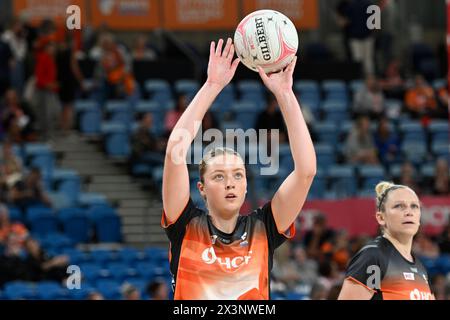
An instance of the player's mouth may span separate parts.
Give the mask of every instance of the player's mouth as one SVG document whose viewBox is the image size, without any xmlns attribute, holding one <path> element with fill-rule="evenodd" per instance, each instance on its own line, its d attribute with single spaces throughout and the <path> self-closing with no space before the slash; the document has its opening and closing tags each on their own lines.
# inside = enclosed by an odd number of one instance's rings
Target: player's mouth
<svg viewBox="0 0 450 320">
<path fill-rule="evenodd" d="M 237 195 L 236 195 L 233 193 L 228 193 L 225 198 L 228 200 L 230 200 L 237 199 Z"/>
<path fill-rule="evenodd" d="M 402 223 L 404 225 L 415 225 L 415 223 L 411 221 L 407 221 Z"/>
</svg>

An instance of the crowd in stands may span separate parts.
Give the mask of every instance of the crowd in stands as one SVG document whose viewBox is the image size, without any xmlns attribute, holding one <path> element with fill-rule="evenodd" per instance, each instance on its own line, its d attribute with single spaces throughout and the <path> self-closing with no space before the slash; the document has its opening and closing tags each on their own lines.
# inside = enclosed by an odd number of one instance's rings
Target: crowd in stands
<svg viewBox="0 0 450 320">
<path fill-rule="evenodd" d="M 161 53 L 149 44 L 145 35 L 139 35 L 131 49 L 118 41 L 110 31 L 101 29 L 91 34 L 62 34 L 52 21 L 45 21 L 38 29 L 16 18 L 5 28 L 0 41 L 0 133 L 2 144 L 0 160 L 0 286 L 12 280 L 40 281 L 45 280 L 65 281 L 69 257 L 63 254 L 48 254 L 31 235 L 32 231 L 25 224 L 10 221 L 7 207 L 15 207 L 24 212 L 31 206 L 40 205 L 51 208 L 53 204 L 44 187 L 42 171 L 15 154 L 14 146 L 30 142 L 52 142 L 56 135 L 69 133 L 75 128 L 84 134 L 84 118 L 100 113 L 93 121 L 98 129 L 91 131 L 101 136 L 109 155 L 108 140 L 111 135 L 101 129 L 101 124 L 114 122 L 121 125 L 119 133 L 125 132 L 125 140 L 113 140 L 115 146 L 128 143 L 130 148 L 119 154 L 128 158 L 131 174 L 150 176 L 159 190 L 157 170 L 162 165 L 168 136 L 195 93 L 195 81 L 187 91 L 168 81 L 152 82 L 160 86 L 156 90 L 136 81 L 133 74 L 133 60 L 156 61 Z M 351 84 L 340 81 L 338 91 L 328 90 L 323 82 L 299 80 L 295 89 L 316 146 L 331 148 L 334 159 L 328 163 L 318 149 L 319 169 L 328 170 L 328 165 L 377 166 L 383 168 L 384 176 L 411 187 L 420 195 L 450 195 L 448 147 L 446 153 L 434 148 L 438 138 L 448 146 L 448 84 L 420 73 L 422 69 L 416 68 L 406 76 L 404 69 L 408 68 L 390 54 L 389 43 L 392 35 L 386 34 L 376 41 L 386 44 L 381 63 L 376 63 L 373 34 L 360 31 L 359 6 L 364 1 L 342 1 L 337 10 L 337 18 L 343 29 L 349 58 L 361 62 L 365 78 Z M 272 288 L 275 298 L 302 299 L 336 299 L 348 260 L 370 239 L 365 236 L 350 238 L 345 230 L 329 230 L 323 216 L 317 216 L 312 229 L 279 249 L 275 257 Z M 286 145 L 288 141 L 282 116 L 273 97 L 267 95 L 257 86 L 247 92 L 239 83 L 233 83 L 223 99 L 206 114 L 202 124 L 203 131 L 212 128 L 224 129 L 232 124 L 271 131 L 278 128 L 281 145 Z M 450 255 L 450 223 L 440 235 L 431 237 L 421 232 L 414 241 L 414 253 L 429 262 L 426 266 L 430 272 L 432 287 L 438 299 L 450 299 L 449 264 L 434 265 L 441 256 Z M 169 296 L 167 282 L 157 280 L 141 291 L 128 282 L 121 286 L 120 295 L 123 299 L 136 300 L 144 298 L 165 299 Z M 83 57 L 96 61 L 92 78 L 87 78 L 81 71 L 79 62 Z M 433 124 L 447 122 L 447 138 L 433 130 Z M 250 102 L 249 117 L 243 117 L 245 111 L 232 106 L 237 102 Z M 101 292 L 93 290 L 86 299 L 97 300 L 105 298 Z M 337 197 L 325 192 L 312 193 L 312 197 L 321 199 Z M 93 102 L 95 109 L 76 108 L 80 101 Z M 331 139 L 324 138 L 323 125 L 332 125 Z M 411 147 L 411 141 L 423 145 L 422 153 Z M 119 101 L 119 107 L 107 109 L 111 101 Z M 334 118 L 329 111 L 337 106 L 338 117 Z M 416 130 L 409 138 L 408 125 Z M 289 160 L 281 164 L 289 166 Z"/>
</svg>

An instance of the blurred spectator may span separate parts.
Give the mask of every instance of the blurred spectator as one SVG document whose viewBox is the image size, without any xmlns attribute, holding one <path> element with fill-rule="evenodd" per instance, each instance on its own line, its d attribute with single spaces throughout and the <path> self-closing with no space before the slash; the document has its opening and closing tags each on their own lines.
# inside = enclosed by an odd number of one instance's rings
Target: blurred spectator
<svg viewBox="0 0 450 320">
<path fill-rule="evenodd" d="M 273 276 L 279 281 L 285 284 L 288 291 L 290 291 L 294 289 L 300 279 L 300 274 L 295 268 L 290 258 L 291 252 L 291 243 L 287 242 L 283 244 L 275 251 L 272 272 Z"/>
<path fill-rule="evenodd" d="M 438 239 L 438 243 L 440 250 L 442 254 L 450 254 L 450 220 L 447 226 L 446 226 L 441 234 Z"/>
<path fill-rule="evenodd" d="M 354 164 L 377 164 L 378 162 L 375 144 L 372 135 L 370 131 L 370 119 L 366 116 L 361 116 L 357 118 L 355 126 L 351 130 L 346 140 L 344 148 L 344 152 L 347 162 Z"/>
<path fill-rule="evenodd" d="M 61 107 L 58 94 L 59 86 L 57 79 L 57 67 L 55 59 L 56 51 L 56 43 L 50 39 L 47 41 L 40 41 L 43 49 L 37 53 L 35 70 L 36 84 L 35 101 L 34 112 L 37 118 L 38 129 L 40 130 L 43 140 L 48 140 L 54 138 L 59 124 L 59 118 L 61 111 Z"/>
<path fill-rule="evenodd" d="M 329 291 L 326 300 L 337 300 L 339 295 L 342 288 L 342 284 L 336 284 L 332 286 Z"/>
<path fill-rule="evenodd" d="M 292 263 L 293 267 L 297 274 L 299 278 L 298 279 L 301 283 L 305 283 L 311 285 L 312 285 L 318 275 L 318 265 L 316 261 L 312 259 L 309 259 L 304 248 L 298 244 L 297 246 L 293 248 L 293 256 L 294 258 Z"/>
<path fill-rule="evenodd" d="M 343 38 L 342 37 L 345 55 L 347 61 L 352 61 L 352 56 L 350 48 L 349 27 L 349 20 L 347 16 L 348 9 L 350 0 L 342 0 L 338 2 L 338 3 L 335 9 L 335 14 L 336 22 L 340 29 L 341 29 Z"/>
<path fill-rule="evenodd" d="M 73 128 L 73 103 L 75 99 L 77 89 L 83 85 L 83 75 L 75 55 L 76 53 L 75 43 L 71 35 L 66 35 L 65 40 L 61 42 L 56 58 L 58 75 L 58 83 L 60 84 L 59 97 L 63 105 L 61 121 L 61 127 L 64 133 L 66 133 Z"/>
<path fill-rule="evenodd" d="M 357 115 L 368 115 L 372 119 L 376 119 L 383 115 L 384 111 L 384 95 L 381 89 L 378 79 L 371 75 L 366 78 L 365 85 L 358 91 L 355 94 L 353 106 L 353 112 Z"/>
<path fill-rule="evenodd" d="M 436 300 L 445 300 L 446 296 L 446 291 L 447 283 L 445 275 L 441 274 L 437 274 L 432 277 L 431 282 L 431 290 L 434 294 Z"/>
<path fill-rule="evenodd" d="M 87 300 L 104 300 L 104 298 L 102 294 L 96 291 L 90 293 L 89 294 L 86 299 Z"/>
<path fill-rule="evenodd" d="M 435 243 L 426 235 L 422 232 L 419 232 L 415 237 L 412 249 L 414 254 L 418 256 L 418 257 L 422 257 L 434 259 L 439 257 L 440 252 L 439 250 L 439 246 Z"/>
<path fill-rule="evenodd" d="M 103 103 L 104 102 L 109 99 L 121 99 L 131 97 L 136 94 L 137 87 L 133 76 L 131 72 L 131 66 L 125 50 L 116 43 L 112 34 L 110 33 L 105 33 L 100 36 L 100 57 L 95 72 L 95 78 L 100 81 L 101 98 Z"/>
<path fill-rule="evenodd" d="M 42 183 L 41 173 L 39 169 L 33 167 L 24 182 L 19 180 L 12 188 L 10 197 L 11 203 L 20 208 L 24 211 L 30 206 L 42 204 L 50 207 L 52 204 L 50 199 L 47 194 L 44 190 Z"/>
<path fill-rule="evenodd" d="M 8 29 L 1 35 L 1 39 L 6 43 L 8 43 L 12 53 L 14 59 L 12 64 L 11 73 L 11 85 L 20 95 L 22 92 L 25 80 L 25 60 L 28 48 L 26 40 L 26 35 L 25 31 L 24 26 L 21 20 L 17 18 L 13 18 Z"/>
<path fill-rule="evenodd" d="M 128 283 L 125 283 L 122 287 L 121 292 L 124 300 L 140 300 L 141 298 L 140 293 L 138 289 L 132 285 Z"/>
<path fill-rule="evenodd" d="M 310 294 L 310 299 L 313 300 L 326 300 L 328 295 L 328 291 L 325 285 L 319 281 L 316 281 L 312 287 Z"/>
<path fill-rule="evenodd" d="M 412 164 L 412 163 L 407 161 L 402 164 L 401 169 L 399 180 L 398 179 L 398 184 L 404 185 L 409 187 L 414 190 L 417 194 L 421 194 L 421 189 L 418 183 L 417 184 L 418 179 L 417 172 L 415 168 Z"/>
<path fill-rule="evenodd" d="M 10 87 L 10 69 L 13 64 L 13 54 L 10 47 L 8 43 L 7 43 L 2 40 L 0 40 L 0 97 L 4 95 L 5 91 Z"/>
<path fill-rule="evenodd" d="M 433 185 L 433 194 L 436 195 L 449 195 L 450 193 L 449 166 L 447 160 L 444 158 L 440 158 L 436 161 L 434 178 Z"/>
<path fill-rule="evenodd" d="M 171 134 L 170 133 L 185 110 L 189 104 L 187 96 L 182 94 L 177 97 L 176 105 L 175 108 L 167 112 L 164 123 L 165 132 L 167 136 Z"/>
<path fill-rule="evenodd" d="M 367 12 L 367 7 L 371 4 L 369 0 L 349 0 L 347 5 L 343 9 L 341 15 L 342 19 L 346 22 L 346 27 L 348 24 L 348 36 L 350 40 L 350 47 L 353 61 L 362 63 L 365 76 L 374 75 L 374 40 L 372 32 L 367 26 L 368 13 Z"/>
<path fill-rule="evenodd" d="M 442 86 L 444 87 L 438 88 L 437 92 L 439 108 L 439 117 L 445 118 L 448 117 L 449 110 L 448 105 L 449 107 L 449 100 L 448 87 L 446 86 Z"/>
<path fill-rule="evenodd" d="M 4 204 L 0 204 L 0 247 L 3 247 L 3 253 L 8 256 L 18 256 L 20 253 L 29 235 L 27 228 L 21 223 L 17 222 L 11 222 L 9 216 L 9 212 L 8 208 Z"/>
<path fill-rule="evenodd" d="M 361 235 L 357 236 L 350 241 L 349 250 L 349 255 L 352 257 L 370 241 L 371 239 L 369 236 L 365 235 Z"/>
<path fill-rule="evenodd" d="M 428 124 L 430 116 L 437 108 L 437 103 L 433 89 L 430 85 L 428 85 L 424 77 L 420 75 L 416 75 L 414 85 L 413 87 L 407 90 L 405 97 L 405 102 L 406 108 L 409 114 L 414 118 L 420 119 L 424 125 Z"/>
<path fill-rule="evenodd" d="M 151 113 L 146 113 L 141 115 L 139 126 L 135 133 L 131 136 L 132 153 L 131 162 L 144 162 L 152 164 L 162 164 L 164 160 L 163 152 L 165 149 L 165 144 L 163 140 L 156 137 L 151 131 L 153 124 L 153 117 Z"/>
<path fill-rule="evenodd" d="M 135 44 L 133 49 L 132 54 L 134 60 L 142 60 L 153 61 L 157 59 L 157 55 L 155 51 L 149 47 L 147 43 L 147 39 L 146 35 L 142 34 L 142 35 L 137 36 Z"/>
<path fill-rule="evenodd" d="M 18 143 L 25 141 L 31 141 L 35 140 L 35 133 L 33 128 L 34 116 L 26 104 L 20 101 L 16 91 L 13 89 L 8 89 L 6 92 L 3 104 L 3 108 L 1 118 L 4 130 L 6 131 L 9 140 Z"/>
<path fill-rule="evenodd" d="M 219 123 L 216 118 L 212 112 L 208 110 L 202 120 L 202 131 L 204 132 L 208 130 L 209 129 L 220 129 L 220 127 Z"/>
<path fill-rule="evenodd" d="M 384 72 L 384 77 L 380 81 L 381 87 L 387 98 L 399 99 L 403 99 L 404 95 L 405 87 L 405 83 L 404 78 L 401 71 L 400 62 L 398 59 L 393 59 L 388 63 L 385 71 Z"/>
<path fill-rule="evenodd" d="M 23 175 L 22 168 L 22 162 L 14 153 L 13 149 L 13 145 L 8 141 L 4 141 L 2 148 L 2 153 L 0 154 L 1 168 L 5 179 L 5 183 L 6 183 L 8 187 L 12 187 L 17 181 L 21 180 Z"/>
<path fill-rule="evenodd" d="M 306 232 L 304 239 L 304 244 L 306 251 L 308 257 L 314 259 L 319 259 L 322 254 L 322 249 L 330 245 L 334 236 L 334 231 L 327 227 L 327 223 L 326 218 L 323 214 L 319 214 L 314 216 L 312 229 Z"/>
<path fill-rule="evenodd" d="M 169 298 L 169 294 L 168 289 L 166 284 L 163 280 L 159 280 L 157 279 L 148 284 L 147 293 L 150 300 L 168 300 Z"/>
<path fill-rule="evenodd" d="M 319 276 L 318 281 L 323 285 L 327 295 L 330 290 L 333 286 L 338 284 L 342 284 L 344 277 L 344 273 L 339 272 L 338 266 L 335 261 L 326 259 L 319 264 Z"/>
<path fill-rule="evenodd" d="M 257 120 L 255 126 L 255 130 L 260 131 L 258 130 L 263 129 L 268 130 L 268 134 L 267 136 L 270 141 L 271 130 L 278 129 L 279 133 L 280 143 L 287 142 L 287 135 L 284 121 L 280 110 L 279 109 L 276 99 L 270 94 L 268 102 L 264 111 L 263 111 L 258 115 Z M 266 145 L 270 145 L 269 143 Z"/>
<path fill-rule="evenodd" d="M 344 230 L 340 230 L 342 231 L 337 232 L 334 238 L 333 244 L 332 255 L 332 260 L 337 263 L 338 270 L 345 271 L 348 262 L 350 257 L 349 252 L 349 243 L 348 232 Z"/>
<path fill-rule="evenodd" d="M 69 259 L 67 255 L 59 255 L 51 258 L 41 247 L 39 243 L 34 239 L 28 238 L 25 243 L 25 248 L 27 255 L 24 262 L 27 267 L 28 273 L 28 281 L 38 281 L 47 280 L 61 282 L 68 277 L 67 270 Z"/>
<path fill-rule="evenodd" d="M 374 138 L 378 153 L 379 160 L 383 165 L 388 166 L 393 163 L 399 160 L 400 156 L 400 142 L 398 136 L 390 130 L 389 124 L 389 120 L 384 117 L 380 119 Z"/>
<path fill-rule="evenodd" d="M 399 19 L 398 15 L 399 11 L 397 1 L 389 0 L 377 0 L 374 4 L 378 5 L 381 10 L 381 29 L 376 31 L 375 50 L 375 58 L 377 66 L 377 71 L 384 72 L 384 67 L 388 65 L 392 58 L 392 52 L 393 36 L 397 31 L 399 27 L 398 24 Z"/>
</svg>

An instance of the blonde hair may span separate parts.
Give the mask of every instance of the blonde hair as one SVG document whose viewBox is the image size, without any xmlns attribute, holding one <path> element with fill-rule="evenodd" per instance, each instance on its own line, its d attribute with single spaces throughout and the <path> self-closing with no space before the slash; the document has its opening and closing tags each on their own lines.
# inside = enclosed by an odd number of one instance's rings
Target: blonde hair
<svg viewBox="0 0 450 320">
<path fill-rule="evenodd" d="M 398 185 L 391 182 L 383 181 L 382 181 L 377 184 L 375 188 L 376 196 L 376 200 L 377 210 L 383 212 L 385 211 L 385 206 L 386 199 L 390 191 L 391 191 L 402 188 L 409 188 L 409 187 L 402 185 Z"/>
<path fill-rule="evenodd" d="M 215 157 L 228 154 L 229 155 L 234 155 L 238 157 L 242 160 L 242 158 L 239 153 L 234 150 L 230 148 L 222 147 L 217 147 L 208 151 L 203 157 L 199 165 L 199 174 L 200 180 L 203 184 L 204 182 L 204 175 L 207 169 L 207 167 L 210 161 Z"/>
</svg>

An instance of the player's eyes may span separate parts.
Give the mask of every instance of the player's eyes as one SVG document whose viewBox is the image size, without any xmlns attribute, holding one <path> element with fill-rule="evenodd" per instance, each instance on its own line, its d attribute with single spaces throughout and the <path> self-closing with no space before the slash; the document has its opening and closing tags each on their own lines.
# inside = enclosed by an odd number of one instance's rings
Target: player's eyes
<svg viewBox="0 0 450 320">
<path fill-rule="evenodd" d="M 217 174 L 219 175 L 216 175 L 212 178 L 215 180 L 222 180 L 223 179 L 223 175 L 221 174 Z"/>
<path fill-rule="evenodd" d="M 242 173 L 236 173 L 235 176 L 237 179 L 241 179 L 243 177 Z"/>
<path fill-rule="evenodd" d="M 416 209 L 420 207 L 419 206 L 415 204 L 414 205 L 413 203 L 412 208 Z"/>
</svg>

